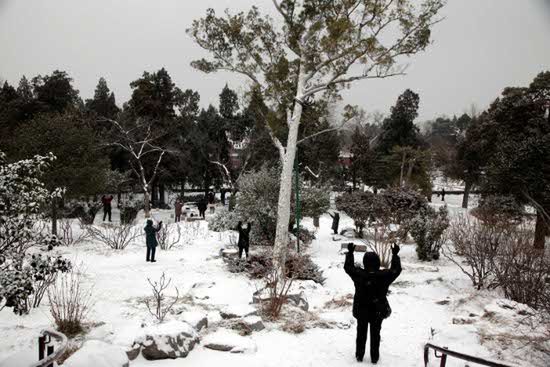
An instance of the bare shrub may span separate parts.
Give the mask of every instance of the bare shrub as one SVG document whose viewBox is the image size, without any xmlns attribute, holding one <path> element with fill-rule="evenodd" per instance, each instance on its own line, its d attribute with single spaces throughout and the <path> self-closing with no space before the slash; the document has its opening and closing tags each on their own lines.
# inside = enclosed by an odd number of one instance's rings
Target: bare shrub
<svg viewBox="0 0 550 367">
<path fill-rule="evenodd" d="M 294 280 L 293 278 L 284 277 L 279 277 L 276 269 L 272 269 L 269 273 L 265 280 L 266 287 L 265 288 L 268 292 L 268 299 L 261 303 L 263 314 L 272 319 L 278 319 L 284 305 L 287 301 L 287 297 Z"/>
<path fill-rule="evenodd" d="M 179 292 L 177 288 L 178 287 L 174 287 L 176 291 L 176 297 L 172 301 L 168 301 L 165 292 L 170 285 L 172 280 L 171 278 L 167 279 L 165 273 L 163 272 L 159 280 L 153 282 L 148 278 L 147 280 L 151 287 L 153 295 L 152 299 L 146 299 L 144 302 L 151 315 L 155 317 L 159 322 L 163 322 L 166 316 L 172 309 L 179 299 Z"/>
<path fill-rule="evenodd" d="M 101 226 L 88 226 L 87 229 L 90 237 L 95 240 L 114 250 L 123 250 L 134 241 L 142 235 L 140 234 L 132 224 L 112 225 L 105 224 Z"/>
<path fill-rule="evenodd" d="M 306 328 L 306 324 L 305 324 L 304 320 L 300 319 L 298 320 L 287 320 L 282 326 L 282 330 L 286 332 L 296 334 L 300 334 L 304 332 Z"/>
<path fill-rule="evenodd" d="M 170 250 L 176 247 L 180 244 L 181 236 L 182 238 L 181 232 L 181 228 L 177 223 L 172 225 L 166 225 L 162 226 L 159 232 L 157 232 L 157 238 L 158 244 L 162 250 Z"/>
<path fill-rule="evenodd" d="M 543 308 L 548 300 L 547 298 L 550 292 L 550 255 L 543 250 L 532 247 L 534 232 L 522 226 L 521 226 L 508 232 L 504 242 L 499 248 L 498 255 L 494 260 L 495 281 L 504 292 L 505 297 L 514 301 L 526 304 L 536 309 Z"/>
<path fill-rule="evenodd" d="M 87 239 L 89 235 L 89 233 L 86 228 L 82 221 L 80 221 L 80 232 L 76 236 L 72 227 L 72 223 L 73 221 L 69 218 L 64 218 L 59 220 L 58 229 L 60 233 L 59 239 L 62 245 L 67 246 L 72 246 L 80 243 Z"/>
<path fill-rule="evenodd" d="M 391 230 L 391 225 L 387 225 L 379 223 L 373 223 L 373 231 L 365 236 L 360 241 L 367 245 L 368 248 L 379 256 L 382 267 L 389 268 L 391 263 L 392 254 L 391 250 L 393 243 L 399 238 L 399 232 Z"/>
<path fill-rule="evenodd" d="M 451 222 L 448 230 L 446 236 L 448 243 L 443 252 L 444 256 L 457 265 L 463 273 L 467 275 L 477 289 L 490 286 L 492 282 L 492 278 L 494 274 L 494 260 L 498 253 L 499 246 L 507 234 L 505 228 L 498 226 L 494 226 L 484 225 L 481 221 L 471 218 L 466 215 L 458 217 Z"/>
<path fill-rule="evenodd" d="M 93 305 L 92 300 L 92 287 L 86 287 L 83 282 L 84 278 L 83 273 L 77 270 L 60 275 L 56 281 L 48 288 L 47 293 L 50 306 L 50 312 L 59 331 L 70 337 L 74 336 L 83 331 L 83 324 Z"/>
</svg>

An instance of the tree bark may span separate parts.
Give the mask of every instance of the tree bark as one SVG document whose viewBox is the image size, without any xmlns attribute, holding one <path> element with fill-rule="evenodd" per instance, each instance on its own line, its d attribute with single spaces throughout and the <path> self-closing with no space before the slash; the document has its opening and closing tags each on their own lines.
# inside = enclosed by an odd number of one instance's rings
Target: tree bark
<svg viewBox="0 0 550 367">
<path fill-rule="evenodd" d="M 545 242 L 547 231 L 547 226 L 542 214 L 540 210 L 537 210 L 537 215 L 535 229 L 534 247 L 537 249 L 544 249 L 545 247 Z"/>
<path fill-rule="evenodd" d="M 149 218 L 150 216 L 150 195 L 148 191 L 146 190 L 144 190 L 144 212 L 145 218 Z"/>
<path fill-rule="evenodd" d="M 277 272 L 277 279 L 280 285 L 283 281 L 286 273 L 285 268 L 285 264 L 288 245 L 288 228 L 290 220 L 292 178 L 297 145 L 298 132 L 303 108 L 301 102 L 305 81 L 304 71 L 301 68 L 299 76 L 296 95 L 292 116 L 287 118 L 289 127 L 286 148 L 281 152 L 282 164 L 282 170 L 281 174 L 277 213 L 277 220 L 275 240 L 273 252 L 273 259 L 274 267 Z"/>
<path fill-rule="evenodd" d="M 472 186 L 471 182 L 467 181 L 465 183 L 464 196 L 463 194 L 462 208 L 468 209 L 469 196 Z"/>
<path fill-rule="evenodd" d="M 160 183 L 159 184 L 158 186 L 159 190 L 159 204 L 162 208 L 165 204 L 165 188 L 164 184 Z"/>
</svg>

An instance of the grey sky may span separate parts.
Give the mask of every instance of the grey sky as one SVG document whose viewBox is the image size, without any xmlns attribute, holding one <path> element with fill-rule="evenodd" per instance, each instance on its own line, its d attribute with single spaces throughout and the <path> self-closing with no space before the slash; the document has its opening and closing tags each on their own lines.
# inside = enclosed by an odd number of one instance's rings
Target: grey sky
<svg viewBox="0 0 550 367">
<path fill-rule="evenodd" d="M 184 32 L 195 18 L 202 16 L 207 8 L 243 10 L 255 4 L 271 13 L 271 0 L 93 0 L 0 0 L 0 77 L 16 84 L 23 74 L 29 77 L 59 69 L 68 71 L 84 99 L 90 98 L 100 76 L 104 76 L 115 93 L 119 104 L 127 100 L 130 94 L 129 82 L 139 77 L 144 70 L 153 71 L 165 66 L 174 80 L 183 89 L 190 88 L 200 91 L 202 106 L 217 102 L 217 96 L 225 83 L 238 90 L 243 90 L 245 81 L 229 74 L 205 75 L 194 70 L 188 65 L 191 60 L 203 54 Z M 458 114 L 468 110 L 472 103 L 483 109 L 507 86 L 528 84 L 540 71 L 550 70 L 550 0 L 449 0 L 444 13 L 446 19 L 434 29 L 434 43 L 427 52 L 411 59 L 408 75 L 389 80 L 360 82 L 345 94 L 345 103 L 357 104 L 369 111 L 379 110 L 385 113 L 405 88 L 411 88 L 421 95 L 421 119 L 430 119 L 442 114 Z"/>
</svg>

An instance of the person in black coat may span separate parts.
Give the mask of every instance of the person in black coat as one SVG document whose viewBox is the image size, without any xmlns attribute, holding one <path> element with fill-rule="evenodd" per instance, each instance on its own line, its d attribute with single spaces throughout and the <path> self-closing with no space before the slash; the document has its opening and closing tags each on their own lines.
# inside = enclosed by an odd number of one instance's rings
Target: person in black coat
<svg viewBox="0 0 550 367">
<path fill-rule="evenodd" d="M 333 220 L 332 223 L 332 227 L 331 227 L 334 233 L 334 234 L 338 234 L 338 232 L 340 216 L 338 212 L 335 212 L 334 215 L 333 215 L 329 213 L 329 214 Z"/>
<path fill-rule="evenodd" d="M 243 258 L 242 257 L 243 250 L 244 250 L 246 258 L 248 259 L 249 253 L 249 236 L 251 229 L 251 223 L 247 223 L 247 227 L 245 228 L 242 227 L 242 222 L 238 222 L 237 230 L 239 233 L 238 243 L 239 253 L 239 259 Z"/>
<path fill-rule="evenodd" d="M 371 362 L 375 364 L 379 361 L 380 332 L 382 321 L 392 313 L 387 298 L 388 287 L 401 273 L 401 263 L 398 255 L 400 248 L 396 243 L 392 247 L 392 258 L 390 270 L 380 270 L 380 259 L 376 253 L 372 252 L 366 252 L 363 259 L 364 269 L 355 266 L 354 261 L 354 256 L 355 244 L 349 243 L 344 265 L 344 269 L 354 282 L 355 292 L 353 306 L 353 315 L 357 320 L 356 357 L 357 361 L 361 362 L 364 358 L 368 327 L 370 323 L 370 350 Z"/>
<path fill-rule="evenodd" d="M 204 197 L 198 202 L 197 206 L 199 211 L 199 216 L 205 219 L 205 213 L 207 209 L 207 205 L 208 206 L 206 197 Z"/>
<path fill-rule="evenodd" d="M 155 257 L 156 248 L 158 244 L 156 236 L 156 233 L 160 231 L 162 227 L 162 220 L 156 228 L 153 224 L 153 222 L 150 218 L 145 225 L 144 229 L 146 236 L 146 248 L 147 246 L 146 261 L 149 262 L 156 262 Z"/>
</svg>

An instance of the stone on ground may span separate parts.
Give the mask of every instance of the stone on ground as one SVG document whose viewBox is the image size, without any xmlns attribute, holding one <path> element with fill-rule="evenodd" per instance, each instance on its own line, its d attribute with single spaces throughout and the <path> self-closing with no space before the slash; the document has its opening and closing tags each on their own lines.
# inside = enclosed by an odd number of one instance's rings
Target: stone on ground
<svg viewBox="0 0 550 367">
<path fill-rule="evenodd" d="M 257 347 L 254 341 L 248 338 L 226 330 L 220 330 L 212 334 L 208 335 L 203 339 L 202 343 L 206 349 L 207 348 L 214 350 L 235 353 L 256 353 Z"/>
<path fill-rule="evenodd" d="M 182 312 L 179 316 L 180 320 L 185 322 L 191 325 L 196 331 L 200 331 L 204 328 L 208 327 L 208 319 L 206 314 L 199 312 L 189 311 L 185 311 L 187 312 Z"/>
<path fill-rule="evenodd" d="M 145 359 L 150 360 L 185 358 L 199 341 L 198 335 L 193 327 L 188 323 L 181 321 L 170 321 L 165 323 L 149 327 L 144 329 L 141 336 L 138 337 L 133 346 L 140 345 L 141 353 Z"/>
<path fill-rule="evenodd" d="M 244 318 L 242 317 L 257 315 L 258 313 L 257 309 L 249 305 L 228 305 L 220 311 L 220 314 L 223 319 Z"/>
</svg>

